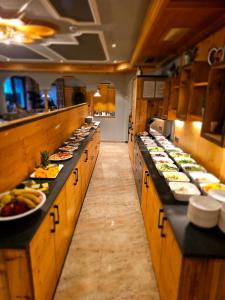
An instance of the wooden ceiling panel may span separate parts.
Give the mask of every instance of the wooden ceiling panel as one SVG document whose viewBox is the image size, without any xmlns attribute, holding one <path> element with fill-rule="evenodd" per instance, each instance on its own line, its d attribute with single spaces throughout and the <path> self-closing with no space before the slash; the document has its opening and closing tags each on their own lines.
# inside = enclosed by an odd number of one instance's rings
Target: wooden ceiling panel
<svg viewBox="0 0 225 300">
<path fill-rule="evenodd" d="M 137 64 L 143 61 L 147 57 L 165 57 L 169 55 L 176 55 L 187 47 L 194 44 L 225 24 L 225 1 L 216 0 L 212 1 L 192 0 L 187 1 L 177 0 L 165 0 L 166 5 L 159 7 L 158 12 L 156 9 L 156 5 L 157 1 L 154 1 L 146 17 L 142 33 L 140 37 L 132 58 L 132 64 Z M 152 11 L 156 11 L 153 16 Z M 145 36 L 143 41 L 143 35 Z"/>
</svg>

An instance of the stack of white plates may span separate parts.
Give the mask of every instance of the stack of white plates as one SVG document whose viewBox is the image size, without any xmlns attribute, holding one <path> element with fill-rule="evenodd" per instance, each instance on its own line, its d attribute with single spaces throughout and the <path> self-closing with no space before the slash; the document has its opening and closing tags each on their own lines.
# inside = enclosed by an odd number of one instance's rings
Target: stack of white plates
<svg viewBox="0 0 225 300">
<path fill-rule="evenodd" d="M 218 225 L 221 231 L 223 231 L 224 234 L 225 232 L 225 205 L 224 203 L 221 207 L 219 219 Z"/>
<path fill-rule="evenodd" d="M 210 228 L 216 226 L 218 223 L 219 216 L 220 212 L 221 204 L 217 201 L 207 196 L 191 196 L 189 202 L 188 211 L 187 215 L 190 221 L 195 225 L 204 228 Z"/>
</svg>

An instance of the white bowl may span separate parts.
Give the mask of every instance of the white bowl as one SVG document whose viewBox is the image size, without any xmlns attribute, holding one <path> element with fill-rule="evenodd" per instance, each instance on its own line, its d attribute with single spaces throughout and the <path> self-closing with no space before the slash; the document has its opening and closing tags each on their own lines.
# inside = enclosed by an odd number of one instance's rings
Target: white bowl
<svg viewBox="0 0 225 300">
<path fill-rule="evenodd" d="M 199 183 L 218 183 L 220 182 L 218 178 L 216 178 L 213 174 L 204 172 L 190 172 L 189 174 L 193 180 Z"/>
<path fill-rule="evenodd" d="M 200 195 L 200 191 L 198 189 L 193 183 L 185 182 L 169 182 L 169 186 L 176 200 L 177 199 L 179 201 L 188 201 L 191 196 L 196 195 Z"/>
</svg>

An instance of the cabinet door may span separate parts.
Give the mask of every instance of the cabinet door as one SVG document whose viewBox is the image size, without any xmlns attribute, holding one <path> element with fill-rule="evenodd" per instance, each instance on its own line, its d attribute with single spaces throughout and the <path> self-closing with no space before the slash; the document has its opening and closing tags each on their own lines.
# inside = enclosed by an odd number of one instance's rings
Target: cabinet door
<svg viewBox="0 0 225 300">
<path fill-rule="evenodd" d="M 134 144 L 133 137 L 133 133 L 130 129 L 129 133 L 128 146 L 129 154 L 132 166 L 133 168 L 134 160 Z"/>
<path fill-rule="evenodd" d="M 58 275 L 60 274 L 61 270 L 69 243 L 70 239 L 70 231 L 68 227 L 67 220 L 67 215 L 66 194 L 66 187 L 63 187 L 63 188 L 57 198 L 53 205 L 52 209 L 54 210 L 55 220 L 56 229 L 55 238 L 55 249 L 56 267 Z"/>
<path fill-rule="evenodd" d="M 179 283 L 182 261 L 182 256 L 175 239 L 171 227 L 164 216 L 162 232 L 162 249 L 161 253 L 160 272 L 159 281 L 158 281 L 160 293 L 161 300 L 166 300 L 168 299 L 173 300 L 177 300 L 178 298 L 179 287 Z"/>
<path fill-rule="evenodd" d="M 77 204 L 76 201 L 75 185 L 76 181 L 76 173 L 75 168 L 71 173 L 67 180 L 66 185 L 66 199 L 67 215 L 67 219 L 68 233 L 69 237 L 72 233 L 74 229 L 75 223 L 75 216 Z"/>
<path fill-rule="evenodd" d="M 150 179 L 149 178 L 150 199 L 151 207 L 147 208 L 149 209 L 149 222 L 148 227 L 149 225 L 150 246 L 153 265 L 153 266 L 157 280 L 159 280 L 160 265 L 161 253 L 161 232 L 162 222 L 164 215 L 161 203 L 159 199 L 156 191 L 154 185 Z"/>
<path fill-rule="evenodd" d="M 30 260 L 33 279 L 34 292 L 34 296 L 35 300 L 47 300 L 51 299 L 54 291 L 57 280 L 57 275 L 55 259 L 55 242 L 54 244 L 55 236 L 54 238 L 55 233 L 54 212 L 50 211 L 45 218 L 42 223 L 39 229 L 32 240 L 30 244 Z"/>
</svg>

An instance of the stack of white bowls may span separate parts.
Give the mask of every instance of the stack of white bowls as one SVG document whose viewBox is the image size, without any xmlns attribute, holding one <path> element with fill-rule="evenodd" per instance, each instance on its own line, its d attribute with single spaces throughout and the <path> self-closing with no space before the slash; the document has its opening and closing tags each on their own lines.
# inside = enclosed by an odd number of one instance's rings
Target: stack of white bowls
<svg viewBox="0 0 225 300">
<path fill-rule="evenodd" d="M 189 202 L 188 211 L 187 215 L 190 221 L 195 225 L 204 228 L 211 228 L 217 225 L 219 220 L 221 205 L 218 201 L 207 196 L 191 196 Z M 225 220 L 225 216 L 224 215 L 224 220 Z M 224 227 L 225 225 L 225 221 L 224 222 Z"/>
</svg>

